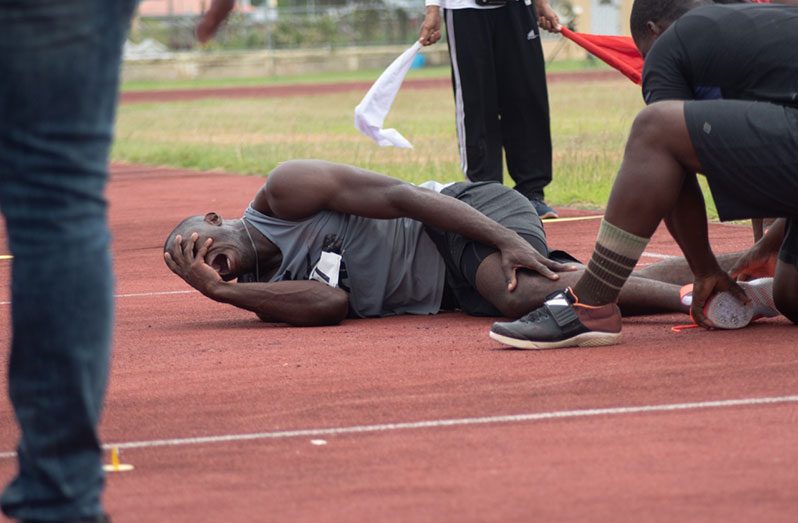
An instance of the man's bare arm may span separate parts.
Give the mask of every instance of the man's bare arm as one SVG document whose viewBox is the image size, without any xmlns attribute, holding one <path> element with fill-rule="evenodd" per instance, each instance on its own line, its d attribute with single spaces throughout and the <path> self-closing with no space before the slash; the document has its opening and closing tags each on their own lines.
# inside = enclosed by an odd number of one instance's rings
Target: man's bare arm
<svg viewBox="0 0 798 523">
<path fill-rule="evenodd" d="M 212 242 L 210 238 L 195 250 L 198 233 L 193 233 L 190 237 L 184 240 L 180 235 L 176 236 L 174 244 L 170 250 L 164 253 L 165 260 L 170 269 L 192 286 L 206 296 L 216 301 L 229 304 L 254 312 L 264 321 L 283 322 L 299 326 L 334 325 L 343 320 L 348 312 L 348 293 L 340 289 L 330 287 L 320 282 L 306 280 L 263 283 L 244 283 L 225 282 L 216 271 L 205 262 L 205 257 Z"/>
<path fill-rule="evenodd" d="M 286 220 L 299 220 L 307 218 L 323 210 L 327 210 L 377 219 L 412 218 L 435 228 L 456 233 L 483 243 L 496 246 L 502 254 L 502 264 L 510 290 L 514 289 L 517 282 L 515 270 L 521 267 L 529 268 L 553 280 L 558 278 L 554 271 L 570 270 L 567 266 L 549 260 L 538 253 L 514 231 L 508 229 L 459 200 L 380 174 L 350 166 L 312 160 L 301 160 L 283 163 L 270 174 L 266 184 L 255 198 L 254 205 L 257 210 Z"/>
<path fill-rule="evenodd" d="M 196 28 L 196 37 L 202 43 L 208 42 L 216 33 L 221 25 L 228 17 L 235 5 L 235 0 L 212 0 L 211 6 L 201 19 Z"/>
<path fill-rule="evenodd" d="M 217 301 L 255 312 L 261 320 L 269 322 L 283 322 L 297 326 L 310 326 L 333 325 L 340 323 L 348 314 L 348 294 L 344 291 L 313 280 L 299 280 L 264 283 L 240 283 L 222 282 L 214 287 L 208 297 Z"/>
</svg>

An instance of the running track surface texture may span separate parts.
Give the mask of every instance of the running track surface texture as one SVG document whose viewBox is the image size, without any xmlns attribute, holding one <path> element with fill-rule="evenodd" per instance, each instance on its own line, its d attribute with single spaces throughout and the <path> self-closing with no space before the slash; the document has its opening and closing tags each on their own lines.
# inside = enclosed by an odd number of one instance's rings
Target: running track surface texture
<svg viewBox="0 0 798 523">
<path fill-rule="evenodd" d="M 237 98 L 262 98 L 308 96 L 356 91 L 367 92 L 373 82 L 351 81 L 352 82 L 329 83 L 287 84 L 248 86 L 132 91 L 123 92 L 120 96 L 121 103 L 168 102 L 193 100 L 222 97 L 226 99 Z M 570 82 L 583 82 L 617 80 L 620 76 L 615 70 L 600 69 L 583 71 L 551 73 L 547 74 L 547 83 Z M 406 79 L 402 85 L 402 90 L 420 90 L 442 88 L 451 88 L 451 80 L 448 76 L 438 78 L 416 78 Z"/>
<path fill-rule="evenodd" d="M 536 352 L 504 350 L 485 336 L 492 320 L 448 313 L 435 316 L 353 320 L 328 328 L 297 328 L 261 323 L 252 314 L 206 300 L 169 272 L 162 259 L 162 240 L 184 216 L 215 210 L 226 216 L 238 216 L 262 182 L 262 178 L 133 166 L 114 166 L 109 192 L 118 288 L 116 338 L 111 382 L 102 427 L 103 441 L 120 449 L 121 461 L 136 466 L 132 472 L 110 474 L 105 499 L 115 522 L 394 521 L 576 521 L 794 521 L 798 512 L 798 359 L 793 328 L 783 320 L 766 321 L 736 332 L 670 331 L 686 318 L 678 315 L 644 317 L 626 320 L 623 345 L 604 348 Z M 599 220 L 587 219 L 548 224 L 550 243 L 585 258 L 589 255 Z M 18 433 L 5 394 L 0 399 L 0 481 L 6 482 L 16 470 L 12 452 Z M 738 249 L 750 242 L 749 227 L 713 224 L 711 239 L 720 252 Z M 0 262 L 3 358 L 7 358 L 9 261 Z M 678 252 L 665 231 L 659 230 L 649 246 L 647 261 Z M 585 214 L 564 210 L 566 216 Z"/>
</svg>

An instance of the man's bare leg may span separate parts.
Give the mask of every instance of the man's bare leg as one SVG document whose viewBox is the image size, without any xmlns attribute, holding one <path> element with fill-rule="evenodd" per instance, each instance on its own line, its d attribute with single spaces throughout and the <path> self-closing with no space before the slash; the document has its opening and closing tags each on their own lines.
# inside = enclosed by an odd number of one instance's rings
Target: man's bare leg
<svg viewBox="0 0 798 523">
<path fill-rule="evenodd" d="M 634 277 L 656 280 L 657 281 L 682 286 L 693 282 L 693 275 L 686 260 L 682 257 L 673 257 L 632 272 Z M 739 258 L 743 252 L 736 252 L 717 256 L 718 261 L 722 269 L 728 272 Z"/>
<path fill-rule="evenodd" d="M 553 281 L 530 271 L 518 271 L 518 286 L 513 292 L 509 292 L 500 263 L 500 254 L 494 253 L 486 258 L 480 265 L 476 274 L 476 290 L 506 316 L 512 318 L 518 318 L 542 305 L 546 296 L 553 292 L 576 283 L 585 270 L 559 273 L 561 279 Z M 619 305 L 624 314 L 631 315 L 682 312 L 687 312 L 687 308 L 680 303 L 679 292 L 681 285 L 658 281 L 652 278 L 640 278 L 632 276 L 621 292 Z"/>
</svg>

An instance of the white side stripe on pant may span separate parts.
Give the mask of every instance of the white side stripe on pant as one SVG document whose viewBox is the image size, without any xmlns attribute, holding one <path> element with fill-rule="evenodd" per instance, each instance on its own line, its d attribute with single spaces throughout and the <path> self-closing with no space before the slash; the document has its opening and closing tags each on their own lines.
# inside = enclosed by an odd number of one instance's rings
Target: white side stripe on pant
<svg viewBox="0 0 798 523">
<path fill-rule="evenodd" d="M 454 33 L 453 10 L 447 8 L 446 13 L 446 29 L 449 42 L 451 65 L 453 74 L 455 93 L 456 119 L 456 125 L 461 163 L 461 169 L 464 176 L 467 176 L 468 168 L 468 163 L 466 147 L 466 136 L 464 108 L 460 75 L 457 57 L 457 51 Z"/>
</svg>

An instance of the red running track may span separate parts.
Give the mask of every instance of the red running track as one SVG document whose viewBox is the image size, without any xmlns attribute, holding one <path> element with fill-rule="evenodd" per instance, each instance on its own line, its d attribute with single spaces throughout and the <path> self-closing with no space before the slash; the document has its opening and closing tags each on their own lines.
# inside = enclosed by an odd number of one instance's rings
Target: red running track
<svg viewBox="0 0 798 523">
<path fill-rule="evenodd" d="M 783 320 L 767 321 L 737 332 L 688 331 L 675 335 L 669 327 L 686 319 L 677 315 L 626 320 L 623 345 L 594 349 L 532 352 L 503 350 L 485 336 L 491 320 L 450 313 L 435 316 L 350 320 L 331 328 L 291 328 L 260 323 L 252 314 L 208 301 L 169 272 L 160 257 L 164 236 L 185 215 L 213 210 L 228 216 L 240 215 L 262 178 L 131 166 L 115 166 L 109 192 L 118 288 L 115 354 L 102 431 L 105 442 L 120 445 L 122 461 L 135 465 L 135 471 L 109 475 L 105 501 L 116 522 L 368 522 L 683 521 L 795 522 L 798 511 L 798 355 L 795 329 Z M 591 250 L 598 220 L 549 223 L 550 243 L 585 258 Z M 0 394 L 0 482 L 6 482 L 14 473 L 13 449 L 17 435 L 7 398 Z M 735 250 L 750 243 L 749 227 L 716 224 L 711 227 L 712 241 L 719 252 Z M 658 255 L 678 252 L 664 231 L 658 231 L 648 250 Z M 7 359 L 9 305 L 2 303 L 1 355 Z M 0 260 L 0 302 L 8 301 L 9 262 Z"/>
<path fill-rule="evenodd" d="M 307 96 L 356 91 L 361 91 L 365 94 L 372 85 L 373 81 L 354 81 L 350 82 L 264 85 L 231 87 L 197 88 L 132 91 L 121 92 L 120 103 L 144 103 L 185 101 L 212 98 L 261 98 Z M 568 82 L 582 82 L 615 80 L 621 77 L 615 70 L 600 69 L 583 71 L 552 73 L 547 74 L 547 83 Z M 443 88 L 451 88 L 451 80 L 448 76 L 440 78 L 426 78 L 408 79 L 403 82 L 403 90 L 417 90 Z"/>
</svg>

